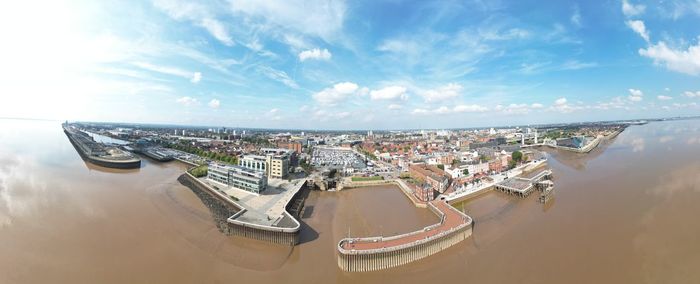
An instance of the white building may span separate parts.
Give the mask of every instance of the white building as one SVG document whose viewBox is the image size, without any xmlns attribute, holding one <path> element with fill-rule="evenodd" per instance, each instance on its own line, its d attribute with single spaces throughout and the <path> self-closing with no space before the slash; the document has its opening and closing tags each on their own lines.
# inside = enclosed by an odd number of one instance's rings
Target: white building
<svg viewBox="0 0 700 284">
<path fill-rule="evenodd" d="M 291 150 L 286 149 L 268 148 L 262 148 L 260 151 L 266 155 L 244 155 L 239 160 L 239 165 L 246 168 L 261 172 L 272 178 L 280 178 L 278 179 L 286 178 L 290 169 L 290 154 Z"/>
<path fill-rule="evenodd" d="M 210 163 L 208 167 L 207 176 L 208 180 L 228 186 L 250 192 L 257 193 L 264 191 L 267 185 L 267 177 L 261 172 L 238 166 L 225 165 L 214 163 Z"/>
</svg>

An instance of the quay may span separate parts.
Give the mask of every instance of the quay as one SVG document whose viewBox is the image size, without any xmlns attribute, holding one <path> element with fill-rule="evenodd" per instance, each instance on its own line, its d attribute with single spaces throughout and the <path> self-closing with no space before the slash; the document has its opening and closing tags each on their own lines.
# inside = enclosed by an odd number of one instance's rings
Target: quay
<svg viewBox="0 0 700 284">
<path fill-rule="evenodd" d="M 89 162 L 103 167 L 124 169 L 139 168 L 141 165 L 141 160 L 130 153 L 115 147 L 108 146 L 97 142 L 87 134 L 76 128 L 68 124 L 64 124 L 63 127 L 64 132 L 69 140 L 81 157 Z"/>
<path fill-rule="evenodd" d="M 544 203 L 551 199 L 554 188 L 552 180 L 551 182 L 552 174 L 552 170 L 545 170 L 530 178 L 526 178 L 516 177 L 507 179 L 495 185 L 495 189 L 510 195 L 515 195 L 524 198 L 530 195 L 535 190 L 539 190 L 541 194 L 539 200 Z"/>
<path fill-rule="evenodd" d="M 294 188 L 280 199 L 274 202 L 267 212 L 259 212 L 249 205 L 243 203 L 221 190 L 217 189 L 193 176 L 188 171 L 183 176 L 188 182 L 191 189 L 208 195 L 215 198 L 227 207 L 226 212 L 234 213 L 226 219 L 223 225 L 225 233 L 283 245 L 292 246 L 298 244 L 301 225 L 298 220 L 300 211 L 304 201 L 303 194 L 306 189 L 306 181 L 300 181 L 294 185 Z M 276 216 L 270 216 L 269 211 L 274 211 Z"/>
<path fill-rule="evenodd" d="M 402 265 L 425 258 L 448 248 L 471 236 L 473 225 L 472 218 L 454 208 L 444 200 L 436 200 L 427 203 L 427 207 L 440 218 L 440 222 L 417 231 L 387 237 L 345 238 L 339 241 L 337 246 L 338 254 L 338 265 L 342 270 L 350 272 L 362 272 L 386 269 Z"/>
<path fill-rule="evenodd" d="M 532 161 L 503 173 L 489 176 L 490 181 L 471 188 L 443 195 L 446 200 L 451 203 L 460 202 L 480 195 L 494 189 L 497 184 L 505 180 L 521 176 L 524 173 L 534 171 L 546 165 L 548 161 L 544 160 L 537 161 Z"/>
</svg>

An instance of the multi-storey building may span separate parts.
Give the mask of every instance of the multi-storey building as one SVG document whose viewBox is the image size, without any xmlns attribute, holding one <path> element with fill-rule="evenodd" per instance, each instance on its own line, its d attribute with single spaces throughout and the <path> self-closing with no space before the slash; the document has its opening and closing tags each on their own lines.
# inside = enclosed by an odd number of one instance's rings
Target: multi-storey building
<svg viewBox="0 0 700 284">
<path fill-rule="evenodd" d="M 210 163 L 208 168 L 207 179 L 216 182 L 239 189 L 255 193 L 259 193 L 265 190 L 267 183 L 267 177 L 262 172 L 239 166 L 226 165 L 214 163 Z"/>
<path fill-rule="evenodd" d="M 263 148 L 259 151 L 265 155 L 244 155 L 239 160 L 239 165 L 243 167 L 257 171 L 262 172 L 269 177 L 274 178 L 286 178 L 289 172 L 290 166 L 290 150 L 286 149 L 270 148 Z"/>
<path fill-rule="evenodd" d="M 420 164 L 415 164 L 410 166 L 409 172 L 413 177 L 423 181 L 427 184 L 429 184 L 432 189 L 440 193 L 444 193 L 449 185 L 449 176 L 442 170 L 437 167 L 432 165 Z"/>
</svg>

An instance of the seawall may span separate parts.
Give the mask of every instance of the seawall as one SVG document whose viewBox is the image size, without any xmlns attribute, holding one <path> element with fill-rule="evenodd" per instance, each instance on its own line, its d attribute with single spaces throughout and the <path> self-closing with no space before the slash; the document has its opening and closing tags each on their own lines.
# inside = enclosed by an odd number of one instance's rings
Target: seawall
<svg viewBox="0 0 700 284">
<path fill-rule="evenodd" d="M 246 209 L 226 195 L 206 185 L 193 176 L 188 171 L 179 178 L 186 180 L 181 182 L 195 192 L 212 211 L 217 225 L 222 232 L 228 235 L 235 235 L 269 242 L 279 244 L 291 246 L 298 244 L 301 225 L 294 216 L 285 210 L 283 219 L 280 223 L 289 225 L 285 227 L 279 227 L 256 224 L 239 220 L 236 219 L 245 213 Z M 290 200 L 290 204 L 285 208 L 289 208 L 291 203 L 298 199 L 305 189 L 301 189 Z M 206 194 L 203 199 L 202 194 Z M 303 204 L 299 205 L 294 206 L 303 206 Z"/>
<path fill-rule="evenodd" d="M 472 235 L 473 221 L 470 217 L 454 208 L 442 199 L 428 203 L 427 207 L 434 213 L 440 217 L 440 222 L 417 231 L 399 235 L 387 237 L 349 238 L 342 239 L 338 244 L 338 265 L 342 270 L 350 272 L 361 272 L 381 270 L 399 266 L 425 258 L 448 248 L 464 240 Z"/>
<path fill-rule="evenodd" d="M 82 158 L 93 164 L 104 167 L 112 168 L 127 169 L 140 168 L 141 164 L 141 160 L 139 159 L 126 160 L 122 161 L 118 160 L 111 160 L 98 157 L 88 154 L 81 144 L 77 141 L 75 139 L 71 133 L 64 129 L 64 132 L 73 146 Z"/>
</svg>

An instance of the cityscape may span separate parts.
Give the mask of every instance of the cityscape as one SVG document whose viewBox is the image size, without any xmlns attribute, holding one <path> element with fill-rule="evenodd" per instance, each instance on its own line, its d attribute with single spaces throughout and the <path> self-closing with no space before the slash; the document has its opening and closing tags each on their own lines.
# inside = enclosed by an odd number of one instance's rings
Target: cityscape
<svg viewBox="0 0 700 284">
<path fill-rule="evenodd" d="M 695 283 L 700 281 L 699 225 L 695 220 L 700 199 L 700 4 L 697 0 L 641 1 L 448 1 L 244 0 L 198 1 L 164 0 L 135 1 L 31 0 L 0 3 L 0 29 L 8 40 L 0 48 L 0 251 L 0 283 L 413 283 L 436 282 L 481 283 Z"/>
</svg>

